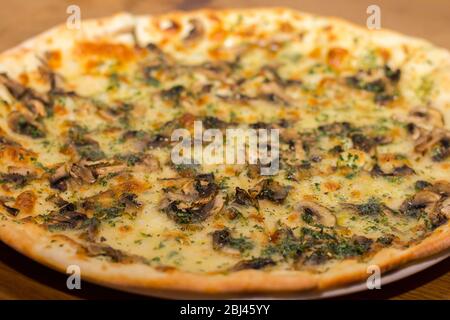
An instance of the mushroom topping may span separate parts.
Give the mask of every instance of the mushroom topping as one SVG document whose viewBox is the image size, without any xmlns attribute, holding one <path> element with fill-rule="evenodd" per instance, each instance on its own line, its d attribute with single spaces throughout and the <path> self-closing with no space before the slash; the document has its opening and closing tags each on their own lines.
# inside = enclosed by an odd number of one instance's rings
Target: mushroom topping
<svg viewBox="0 0 450 320">
<path fill-rule="evenodd" d="M 446 159 L 450 156 L 450 135 L 447 135 L 439 141 L 437 145 L 434 147 L 433 151 L 432 160 L 438 162 L 442 161 Z"/>
<path fill-rule="evenodd" d="M 416 137 L 417 136 L 415 144 L 414 151 L 423 155 L 429 151 L 434 147 L 436 147 L 435 152 L 433 156 L 433 161 L 442 161 L 450 155 L 450 133 L 447 131 L 442 129 L 436 128 L 430 131 L 420 128 L 415 127 L 416 133 L 417 131 Z"/>
<path fill-rule="evenodd" d="M 414 186 L 417 191 L 419 191 L 423 190 L 432 186 L 433 185 L 429 182 L 423 180 L 419 180 L 415 182 Z"/>
<path fill-rule="evenodd" d="M 130 255 L 118 249 L 114 249 L 113 247 L 103 244 L 94 243 L 90 243 L 85 247 L 83 247 L 87 255 L 93 257 L 102 256 L 107 257 L 114 262 L 121 263 L 148 263 L 145 258 L 137 255 Z"/>
<path fill-rule="evenodd" d="M 342 204 L 346 207 L 356 211 L 361 215 L 366 216 L 375 216 L 381 214 L 381 213 L 392 212 L 393 210 L 391 209 L 383 203 L 378 200 L 377 198 L 372 197 L 371 196 L 366 203 L 357 204 L 347 203 Z"/>
<path fill-rule="evenodd" d="M 378 164 L 375 164 L 372 169 L 371 171 L 371 175 L 375 176 L 392 177 L 405 176 L 415 174 L 415 171 L 411 168 L 405 164 L 399 167 L 395 167 L 391 172 L 384 172 Z"/>
<path fill-rule="evenodd" d="M 99 228 L 101 223 L 100 220 L 95 217 L 92 218 L 91 218 L 84 224 L 88 226 L 86 226 L 86 230 L 82 235 L 81 233 L 80 238 L 89 242 L 95 242 L 97 236 L 99 232 Z"/>
<path fill-rule="evenodd" d="M 273 82 L 269 82 L 271 83 L 266 83 L 261 86 L 261 94 L 258 95 L 258 98 L 262 100 L 267 101 L 271 103 L 287 106 L 291 105 L 292 101 L 292 100 L 277 83 Z"/>
<path fill-rule="evenodd" d="M 163 138 L 158 139 L 158 138 L 153 137 L 147 132 L 140 130 L 133 130 L 131 131 L 126 131 L 121 137 L 123 141 L 131 141 L 131 145 L 134 151 L 139 153 L 144 151 L 150 147 L 158 146 L 159 142 L 162 146 Z"/>
<path fill-rule="evenodd" d="M 215 250 L 219 250 L 225 247 L 229 247 L 233 249 L 239 250 L 241 252 L 252 249 L 254 244 L 248 239 L 243 237 L 237 238 L 232 237 L 230 230 L 226 228 L 214 231 L 211 235 L 212 235 L 213 249 Z"/>
<path fill-rule="evenodd" d="M 7 173 L 0 173 L 0 181 L 4 183 L 9 183 L 14 184 L 17 188 L 21 188 L 25 186 L 25 185 L 36 177 L 36 173 L 31 169 L 26 167 L 14 167 L 10 166 Z"/>
<path fill-rule="evenodd" d="M 84 199 L 81 206 L 88 214 L 93 216 L 100 220 L 111 220 L 121 216 L 125 213 L 130 216 L 135 216 L 142 205 L 137 199 L 137 195 L 131 192 L 122 192 L 119 190 L 110 189 Z"/>
<path fill-rule="evenodd" d="M 99 116 L 108 121 L 114 121 L 119 120 L 120 122 L 127 123 L 129 120 L 129 113 L 133 110 L 134 106 L 132 104 L 124 103 L 120 103 L 120 104 L 113 106 L 99 107 L 97 110 Z"/>
<path fill-rule="evenodd" d="M 0 196 L 0 205 L 10 214 L 15 217 L 16 216 L 20 213 L 20 210 L 16 208 L 15 209 L 12 205 L 15 201 L 15 199 L 11 197 L 8 197 Z M 11 206 L 10 204 L 11 202 Z"/>
<path fill-rule="evenodd" d="M 67 189 L 67 185 L 66 180 L 70 177 L 69 172 L 69 171 L 66 164 L 64 164 L 56 168 L 55 172 L 51 175 L 49 179 L 50 185 L 52 188 L 57 189 L 61 191 L 66 191 Z"/>
<path fill-rule="evenodd" d="M 17 100 L 21 101 L 27 108 L 37 116 L 46 116 L 45 105 L 49 104 L 47 97 L 37 92 L 30 88 L 24 86 L 8 77 L 6 73 L 0 73 L 0 84 L 4 85 L 12 96 Z"/>
<path fill-rule="evenodd" d="M 450 197 L 450 184 L 448 181 L 440 180 L 438 181 L 436 181 L 431 188 L 432 191 L 442 196 L 449 197 Z"/>
<path fill-rule="evenodd" d="M 395 99 L 395 87 L 400 78 L 400 70 L 393 70 L 388 66 L 383 67 L 385 68 L 371 69 L 366 72 L 360 71 L 355 75 L 346 78 L 346 83 L 347 85 L 356 89 L 362 90 L 374 93 L 374 101 L 382 105 L 394 99 Z"/>
<path fill-rule="evenodd" d="M 101 164 L 93 168 L 95 175 L 97 178 L 101 178 L 109 175 L 113 175 L 118 174 L 126 170 L 127 166 L 123 164 L 109 164 L 109 162 L 105 165 Z M 89 167 L 91 167 L 90 164 Z"/>
<path fill-rule="evenodd" d="M 5 73 L 0 73 L 0 84 L 4 85 L 8 90 L 9 92 L 15 99 L 20 100 L 27 92 L 27 88 L 23 86 L 19 83 L 15 81 L 8 77 L 9 76 Z"/>
<path fill-rule="evenodd" d="M 178 200 L 172 201 L 165 207 L 162 210 L 171 218 L 176 222 L 180 224 L 188 224 L 201 222 L 205 220 L 209 216 L 213 215 L 221 210 L 223 206 L 223 200 L 221 196 L 218 196 L 212 199 L 208 199 L 208 202 L 204 203 L 203 199 L 190 203 Z"/>
<path fill-rule="evenodd" d="M 218 185 L 214 182 L 214 174 L 210 173 L 208 174 L 200 174 L 195 177 L 195 179 L 194 186 L 200 197 L 208 197 L 212 195 L 217 193 L 218 189 Z"/>
<path fill-rule="evenodd" d="M 259 205 L 258 201 L 254 198 L 244 189 L 237 187 L 236 186 L 235 193 L 234 202 L 240 205 L 247 206 L 251 206 L 257 208 L 255 209 L 259 209 Z"/>
<path fill-rule="evenodd" d="M 422 217 L 425 214 L 428 219 L 427 226 L 433 229 L 438 227 L 446 222 L 450 217 L 450 200 L 448 191 L 449 183 L 439 182 L 433 186 L 418 192 L 412 197 L 404 201 L 400 207 L 400 211 L 404 214 L 411 217 L 418 218 Z"/>
<path fill-rule="evenodd" d="M 248 269 L 262 269 L 267 267 L 276 265 L 276 263 L 273 259 L 269 258 L 252 258 L 254 259 L 247 260 L 243 260 L 237 263 L 232 269 L 234 271 L 238 271 Z"/>
<path fill-rule="evenodd" d="M 202 118 L 202 122 L 205 129 L 224 129 L 228 127 L 228 123 L 216 117 L 209 116 Z"/>
<path fill-rule="evenodd" d="M 330 210 L 325 207 L 310 201 L 306 201 L 299 204 L 299 208 L 302 213 L 301 216 L 304 221 L 309 224 L 314 222 L 315 223 L 327 227 L 332 227 L 336 225 L 336 218 L 334 214 Z"/>
<path fill-rule="evenodd" d="M 444 118 L 442 114 L 438 109 L 431 107 L 427 107 L 423 108 L 414 108 L 409 114 L 411 122 L 419 125 L 437 127 L 443 127 L 445 123 Z"/>
<path fill-rule="evenodd" d="M 448 218 L 450 217 L 450 198 L 447 198 L 444 200 L 439 204 L 438 211 L 443 214 Z"/>
<path fill-rule="evenodd" d="M 0 128 L 0 147 L 9 146 L 18 147 L 22 146 L 21 145 L 13 140 Z"/>
<path fill-rule="evenodd" d="M 376 142 L 371 138 L 359 133 L 354 133 L 356 134 L 351 135 L 351 139 L 355 148 L 369 153 L 376 144 Z"/>
<path fill-rule="evenodd" d="M 277 67 L 267 65 L 262 67 L 260 71 L 265 78 L 265 81 L 268 82 L 276 83 L 279 87 L 284 87 L 292 85 L 300 85 L 302 81 L 298 80 L 286 80 L 281 77 L 278 72 L 276 68 Z"/>
<path fill-rule="evenodd" d="M 223 93 L 217 93 L 216 96 L 217 97 L 229 103 L 239 103 L 246 104 L 254 99 L 254 98 L 247 95 L 241 92 L 232 91 L 234 92 L 227 93 L 221 94 Z"/>
<path fill-rule="evenodd" d="M 100 148 L 99 143 L 86 135 L 86 131 L 82 128 L 75 126 L 69 130 L 68 137 L 69 135 L 69 144 L 74 148 L 76 152 L 80 157 L 90 161 L 97 161 L 105 158 L 105 154 Z"/>
<path fill-rule="evenodd" d="M 136 155 L 130 154 L 132 155 L 125 156 L 126 162 L 128 166 L 131 166 L 138 165 L 145 169 L 146 170 L 151 171 L 160 170 L 161 168 L 160 162 L 159 162 L 158 158 L 157 158 L 150 154 L 140 154 Z"/>
<path fill-rule="evenodd" d="M 85 166 L 80 163 L 81 164 L 73 164 L 70 168 L 69 172 L 70 176 L 76 179 L 78 179 L 85 183 L 91 184 L 95 182 L 96 180 L 91 170 Z"/>
<path fill-rule="evenodd" d="M 288 195 L 288 187 L 283 186 L 279 183 L 271 179 L 265 179 L 260 182 L 253 188 L 248 192 L 252 197 L 260 199 L 266 199 L 271 201 L 275 203 L 282 203 Z"/>
<path fill-rule="evenodd" d="M 180 224 L 187 224 L 200 222 L 204 221 L 207 217 L 214 215 L 221 211 L 224 205 L 224 200 L 222 195 L 218 194 L 219 187 L 214 181 L 214 174 L 198 174 L 193 180 L 188 178 L 180 179 L 184 184 L 180 187 L 173 187 L 164 189 L 166 196 L 161 203 L 161 210 L 176 222 Z"/>
<path fill-rule="evenodd" d="M 441 197 L 437 194 L 430 191 L 424 190 L 418 192 L 411 198 L 404 201 L 400 207 L 400 212 L 410 217 L 418 218 L 424 213 L 431 214 L 435 209 L 437 204 Z"/>
<path fill-rule="evenodd" d="M 230 231 L 229 230 L 225 228 L 226 229 L 218 230 L 214 231 L 212 234 L 213 246 L 214 250 L 218 250 L 222 248 L 230 243 L 231 235 Z"/>
<path fill-rule="evenodd" d="M 72 210 L 75 207 L 68 205 L 60 209 L 59 212 L 53 212 L 47 215 L 43 216 L 44 220 L 45 220 L 44 225 L 48 228 L 52 230 L 58 230 L 77 229 L 83 226 L 84 222 L 89 219 L 85 214 Z"/>
<path fill-rule="evenodd" d="M 92 184 L 96 182 L 98 178 L 101 178 L 108 175 L 121 173 L 127 169 L 127 165 L 115 163 L 114 161 L 98 161 L 94 162 L 82 160 L 77 163 L 69 164 L 64 164 L 58 167 L 49 179 L 51 187 L 63 191 L 67 191 L 67 183 L 69 179 L 78 182 Z"/>
<path fill-rule="evenodd" d="M 8 117 L 8 124 L 12 131 L 20 134 L 29 136 L 34 139 L 42 138 L 46 136 L 44 126 L 40 123 L 36 121 L 30 116 L 26 114 L 23 114 L 17 111 L 13 111 Z"/>
<path fill-rule="evenodd" d="M 184 38 L 183 40 L 188 42 L 196 40 L 201 37 L 203 36 L 204 32 L 205 32 L 204 27 L 201 21 L 197 19 L 190 19 L 189 22 L 189 29 L 187 34 Z"/>
<path fill-rule="evenodd" d="M 88 138 L 84 138 L 83 140 L 79 140 L 75 142 L 75 148 L 78 154 L 83 158 L 90 161 L 96 161 L 104 158 L 105 156 L 104 152 L 100 149 L 100 146 L 98 142 L 92 139 Z"/>
<path fill-rule="evenodd" d="M 181 85 L 176 85 L 172 87 L 171 88 L 162 90 L 161 92 L 161 96 L 164 100 L 173 101 L 175 102 L 175 105 L 178 105 L 182 94 L 185 90 L 185 87 Z"/>
<path fill-rule="evenodd" d="M 348 122 L 335 122 L 328 124 L 319 126 L 318 129 L 322 132 L 328 135 L 340 135 L 338 136 L 346 135 L 351 131 L 352 127 L 350 123 Z"/>
<path fill-rule="evenodd" d="M 94 180 L 90 179 L 90 180 L 94 182 L 88 182 L 89 179 L 82 179 L 85 182 L 94 183 L 96 179 L 101 178 L 108 175 L 117 174 L 121 173 L 127 169 L 127 165 L 117 162 L 113 160 L 106 160 L 92 161 L 82 160 L 76 165 L 79 167 L 83 167 L 90 170 Z M 90 175 L 88 174 L 84 177 L 86 178 Z M 73 165 L 72 168 L 73 170 Z"/>
<path fill-rule="evenodd" d="M 216 80 L 226 83 L 228 80 L 232 71 L 232 64 L 228 62 L 220 61 L 214 62 L 207 62 L 197 66 L 193 66 L 194 69 L 202 73 L 209 79 Z"/>
<path fill-rule="evenodd" d="M 171 142 L 170 140 L 172 133 L 175 129 L 182 128 L 191 128 L 196 118 L 192 113 L 186 113 L 181 116 L 173 120 L 167 122 L 162 125 L 161 126 L 156 134 L 153 136 L 147 146 L 151 148 L 156 148 L 168 146 Z"/>
</svg>

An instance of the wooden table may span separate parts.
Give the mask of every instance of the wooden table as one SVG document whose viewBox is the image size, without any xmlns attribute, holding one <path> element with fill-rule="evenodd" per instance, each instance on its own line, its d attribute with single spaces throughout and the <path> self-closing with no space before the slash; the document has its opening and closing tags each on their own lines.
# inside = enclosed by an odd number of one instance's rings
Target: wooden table
<svg viewBox="0 0 450 320">
<path fill-rule="evenodd" d="M 366 9 L 369 4 L 378 4 L 381 9 L 382 27 L 396 30 L 406 34 L 425 38 L 436 44 L 450 49 L 450 13 L 448 0 L 393 0 L 373 1 L 339 0 L 329 1 L 307 0 L 250 0 L 246 1 L 230 0 L 173 0 L 155 1 L 141 0 L 16 0 L 12 1 L 2 0 L 0 14 L 0 51 L 11 47 L 26 39 L 55 25 L 64 22 L 67 18 L 66 9 L 69 4 L 76 4 L 80 6 L 83 19 L 110 15 L 119 11 L 127 11 L 140 14 L 161 13 L 173 10 L 186 10 L 198 8 L 246 7 L 278 5 L 291 7 L 318 14 L 342 17 L 363 25 L 367 18 Z M 0 242 L 0 299 L 129 299 L 140 298 L 140 296 L 124 293 L 83 282 L 81 290 L 69 291 L 66 287 L 66 276 L 51 270 L 19 254 Z M 381 290 L 374 290 L 348 296 L 345 298 L 364 299 L 371 298 L 384 299 L 388 298 L 399 299 L 450 299 L 450 258 L 413 276 L 383 287 Z"/>
</svg>

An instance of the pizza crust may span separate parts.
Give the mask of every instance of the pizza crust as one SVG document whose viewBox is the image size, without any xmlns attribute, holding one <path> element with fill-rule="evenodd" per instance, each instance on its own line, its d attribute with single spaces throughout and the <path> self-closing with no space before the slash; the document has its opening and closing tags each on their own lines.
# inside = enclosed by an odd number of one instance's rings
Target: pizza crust
<svg viewBox="0 0 450 320">
<path fill-rule="evenodd" d="M 334 265 L 332 269 L 319 274 L 302 271 L 282 271 L 247 270 L 224 274 L 200 274 L 178 271 L 163 272 L 143 264 L 133 264 L 111 263 L 107 261 L 83 255 L 78 244 L 71 240 L 53 236 L 31 223 L 17 223 L 4 216 L 0 223 L 0 239 L 19 252 L 49 267 L 64 273 L 69 265 L 78 265 L 81 269 L 82 279 L 113 287 L 125 288 L 131 291 L 137 291 L 157 289 L 212 294 L 267 292 L 290 292 L 306 290 L 322 290 L 366 279 L 369 275 L 366 268 L 370 265 L 377 265 L 384 273 L 412 261 L 416 261 L 447 250 L 450 246 L 450 221 L 436 229 L 422 241 L 406 249 L 385 248 L 377 252 L 370 260 L 362 262 L 352 259 L 342 261 Z M 41 53 L 53 48 L 60 48 L 70 44 L 77 39 L 104 39 L 108 41 L 131 43 L 137 38 L 138 43 L 143 46 L 151 42 L 153 36 L 145 31 L 145 24 L 153 21 L 154 17 L 147 16 L 137 17 L 124 13 L 108 18 L 84 21 L 81 31 L 69 31 L 63 26 L 58 26 L 7 51 L 0 55 L 0 64 L 8 65 L 8 71 L 13 75 L 19 74 L 25 57 L 30 69 L 37 60 L 33 60 L 37 53 Z M 373 39 L 391 43 L 401 42 L 421 46 L 431 46 L 428 42 L 385 30 L 379 31 L 370 31 L 337 18 L 325 18 L 328 23 L 358 30 L 368 35 L 376 33 Z M 217 11 L 231 13 L 237 11 L 242 14 L 292 14 L 301 18 L 313 16 L 282 8 L 269 8 L 265 9 L 233 10 Z M 212 10 L 200 10 L 188 13 L 182 12 L 172 13 L 168 16 L 183 19 L 192 16 L 205 16 L 218 13 Z M 445 116 L 448 124 L 450 120 L 450 107 L 447 103 L 447 93 L 438 106 Z M 450 73 L 450 66 L 448 62 L 444 67 L 435 71 L 448 80 Z M 435 49 L 438 57 L 444 60 L 449 58 L 449 53 L 442 49 Z M 133 33 L 135 25 L 139 28 Z"/>
<path fill-rule="evenodd" d="M 160 289 L 212 294 L 266 292 L 290 292 L 308 290 L 323 290 L 350 283 L 367 279 L 370 275 L 366 268 L 371 265 L 377 265 L 383 273 L 410 262 L 422 259 L 450 248 L 450 225 L 446 224 L 438 228 L 428 237 L 418 244 L 405 250 L 388 248 L 380 250 L 373 258 L 364 263 L 359 263 L 355 260 L 346 260 L 341 262 L 333 269 L 320 274 L 296 271 L 277 271 L 271 272 L 256 270 L 247 270 L 235 272 L 225 275 L 218 275 L 196 274 L 178 271 L 162 272 L 142 264 L 124 264 L 114 263 L 80 255 L 78 245 L 71 241 L 48 235 L 39 227 L 29 224 L 20 224 L 10 221 L 2 221 L 0 225 L 0 237 L 2 241 L 23 254 L 47 266 L 64 273 L 70 265 L 76 265 L 80 267 L 82 279 L 109 286 L 121 287 L 131 291 L 150 289 Z M 64 248 L 59 247 L 60 243 L 65 243 Z M 50 245 L 56 239 L 55 245 Z"/>
</svg>

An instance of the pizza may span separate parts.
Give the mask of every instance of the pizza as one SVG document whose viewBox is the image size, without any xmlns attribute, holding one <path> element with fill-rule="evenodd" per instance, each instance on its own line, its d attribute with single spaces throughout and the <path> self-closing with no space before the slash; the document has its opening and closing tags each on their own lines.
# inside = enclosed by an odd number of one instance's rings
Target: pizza
<svg viewBox="0 0 450 320">
<path fill-rule="evenodd" d="M 83 21 L 79 30 L 60 25 L 0 55 L 0 239 L 31 258 L 63 272 L 72 264 L 80 267 L 82 279 L 132 290 L 170 290 L 208 294 L 321 290 L 367 279 L 370 266 L 377 266 L 384 272 L 444 251 L 450 246 L 450 53 L 427 42 L 385 30 L 371 31 L 335 18 L 325 18 L 281 8 L 262 9 L 208 10 L 169 13 L 157 16 L 136 16 L 125 13 L 102 19 Z M 262 175 L 263 163 L 175 163 L 171 157 L 174 146 L 173 132 L 179 128 L 192 133 L 196 122 L 225 135 L 228 129 L 278 130 L 278 169 L 273 175 Z"/>
</svg>

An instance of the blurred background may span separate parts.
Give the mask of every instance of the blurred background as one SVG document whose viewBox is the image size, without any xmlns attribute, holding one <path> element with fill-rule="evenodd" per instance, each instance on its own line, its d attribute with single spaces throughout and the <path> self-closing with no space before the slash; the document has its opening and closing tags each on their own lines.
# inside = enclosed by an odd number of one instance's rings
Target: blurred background
<svg viewBox="0 0 450 320">
<path fill-rule="evenodd" d="M 395 30 L 410 35 L 425 38 L 438 45 L 450 49 L 450 0 L 444 0 L 285 0 L 0 0 L 0 51 L 14 46 L 24 40 L 66 20 L 68 16 L 66 10 L 68 6 L 74 4 L 80 6 L 82 19 L 93 18 L 105 16 L 121 11 L 127 11 L 140 14 L 153 14 L 162 13 L 174 10 L 190 10 L 198 8 L 218 8 L 276 6 L 284 6 L 322 15 L 337 16 L 347 19 L 359 24 L 365 25 L 367 17 L 366 10 L 369 5 L 374 4 L 380 6 L 382 27 Z"/>
</svg>

